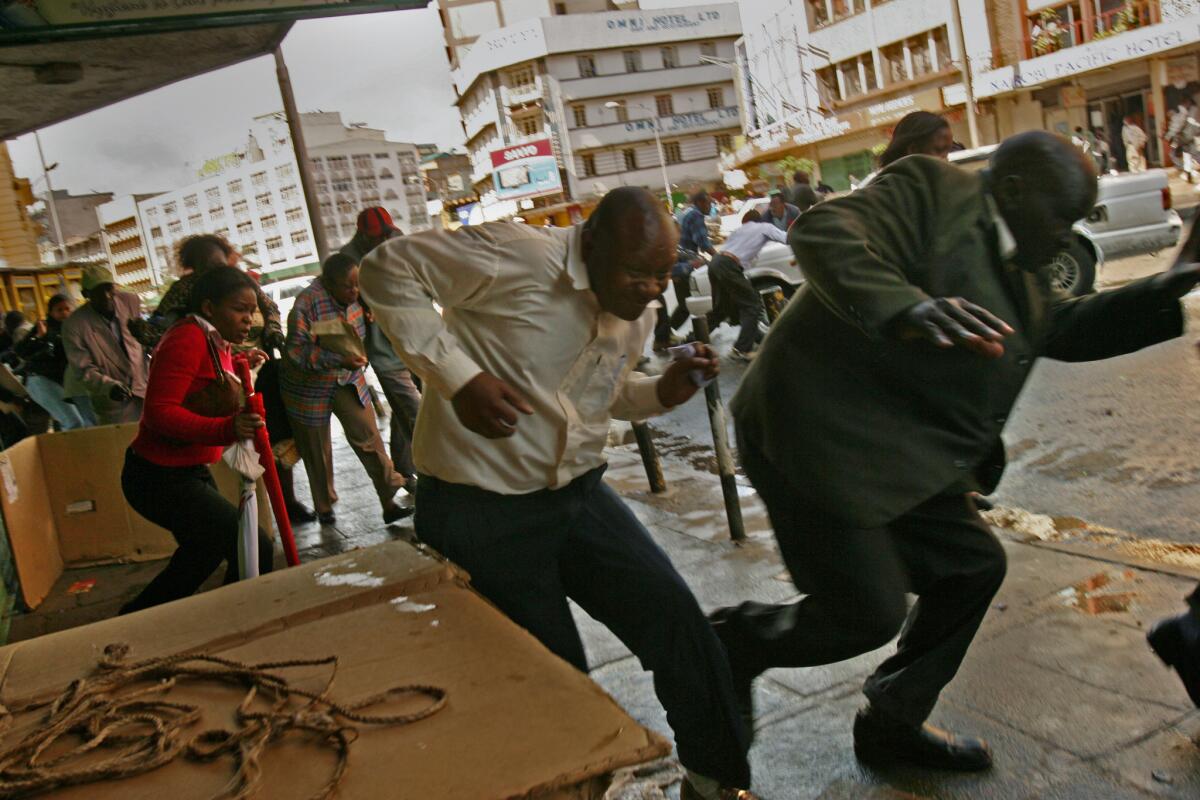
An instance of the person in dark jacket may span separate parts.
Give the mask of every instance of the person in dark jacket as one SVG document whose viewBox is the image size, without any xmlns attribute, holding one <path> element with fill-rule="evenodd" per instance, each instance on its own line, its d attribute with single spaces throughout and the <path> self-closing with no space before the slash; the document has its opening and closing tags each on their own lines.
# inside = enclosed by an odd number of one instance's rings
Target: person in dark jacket
<svg viewBox="0 0 1200 800">
<path fill-rule="evenodd" d="M 732 402 L 740 455 L 747 475 L 765 503 L 785 561 L 803 600 L 789 605 L 747 603 L 714 614 L 745 706 L 753 678 L 768 668 L 813 666 L 837 662 L 880 648 L 904 629 L 896 651 L 865 683 L 868 702 L 854 723 L 855 750 L 862 762 L 905 762 L 932 768 L 979 770 L 992 765 L 991 749 L 980 739 L 956 736 L 926 724 L 943 687 L 953 678 L 1006 573 L 1005 552 L 968 494 L 996 486 L 1004 467 L 1001 431 L 1038 357 L 1084 362 L 1126 354 L 1180 335 L 1184 326 L 1180 300 L 1200 279 L 1194 240 L 1168 272 L 1077 299 L 1053 288 L 1049 265 L 1072 235 L 1071 225 L 1094 207 L 1097 189 L 1094 166 L 1065 139 L 1037 130 L 1009 138 L 993 153 L 989 171 L 971 174 L 937 158 L 917 154 L 897 161 L 864 189 L 812 209 L 795 224 L 788 240 L 809 280 L 778 319 Z M 910 591 L 920 599 L 909 613 L 906 596 Z"/>
<path fill-rule="evenodd" d="M 66 399 L 63 383 L 67 366 L 67 358 L 62 339 L 62 323 L 73 311 L 71 300 L 66 294 L 56 294 L 48 302 L 46 319 L 38 322 L 33 333 L 16 345 L 14 349 L 24 362 L 25 386 L 31 398 L 46 411 L 62 430 L 70 430 L 87 426 L 77 407 Z"/>
<path fill-rule="evenodd" d="M 793 184 L 786 196 L 787 201 L 798 208 L 801 214 L 820 201 L 820 197 L 812 185 L 809 173 L 799 170 L 793 174 Z"/>
</svg>

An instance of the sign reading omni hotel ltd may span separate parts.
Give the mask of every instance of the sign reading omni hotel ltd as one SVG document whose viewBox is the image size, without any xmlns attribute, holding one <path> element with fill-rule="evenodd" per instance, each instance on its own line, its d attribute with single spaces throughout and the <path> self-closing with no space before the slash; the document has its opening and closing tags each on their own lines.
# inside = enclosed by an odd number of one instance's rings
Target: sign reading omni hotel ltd
<svg viewBox="0 0 1200 800">
<path fill-rule="evenodd" d="M 1192 15 L 1183 19 L 1158 24 L 1097 40 L 1008 66 L 976 75 L 973 84 L 976 98 L 985 98 L 1040 85 L 1094 70 L 1149 56 L 1165 53 L 1200 41 L 1200 15 Z M 965 91 L 961 83 L 943 89 L 946 106 L 960 105 L 965 102 Z"/>
</svg>

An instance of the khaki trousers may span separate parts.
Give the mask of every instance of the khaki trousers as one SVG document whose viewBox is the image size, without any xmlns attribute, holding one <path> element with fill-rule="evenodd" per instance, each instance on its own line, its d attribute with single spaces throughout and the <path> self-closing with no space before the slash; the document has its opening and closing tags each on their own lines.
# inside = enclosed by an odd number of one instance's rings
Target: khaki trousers
<svg viewBox="0 0 1200 800">
<path fill-rule="evenodd" d="M 342 425 L 349 444 L 373 482 L 381 504 L 386 506 L 405 483 L 404 478 L 395 470 L 377 426 L 373 410 L 360 404 L 356 390 L 351 386 L 340 386 L 335 392 L 332 403 L 332 411 Z M 330 425 L 312 426 L 303 424 L 293 417 L 292 424 L 294 440 L 304 463 L 316 513 L 329 513 L 339 497 L 335 489 Z"/>
</svg>

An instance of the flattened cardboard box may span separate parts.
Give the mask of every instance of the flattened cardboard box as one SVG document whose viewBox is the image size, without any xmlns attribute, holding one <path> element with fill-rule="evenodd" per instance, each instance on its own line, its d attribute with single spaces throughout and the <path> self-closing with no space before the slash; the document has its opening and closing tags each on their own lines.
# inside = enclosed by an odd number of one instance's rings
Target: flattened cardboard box
<svg viewBox="0 0 1200 800">
<path fill-rule="evenodd" d="M 599 798 L 611 771 L 666 755 L 670 745 L 632 720 L 595 683 L 553 655 L 467 587 L 461 571 L 400 541 L 291 568 L 134 614 L 0 648 L 0 701 L 7 705 L 32 695 L 56 695 L 72 680 L 89 673 L 107 643 L 126 642 L 134 660 L 190 650 L 251 662 L 339 656 L 333 699 L 349 702 L 400 684 L 433 684 L 448 691 L 448 706 L 431 717 L 403 727 L 357 726 L 360 736 L 350 749 L 349 768 L 336 796 L 340 800 L 395 798 L 465 800 L 511 798 Z M 123 800 L 199 800 L 217 795 L 233 774 L 230 760 L 205 764 L 176 761 L 157 771 L 126 780 L 95 783 L 53 793 L 64 800 L 119 798 Z M 305 798 L 323 784 L 335 762 L 331 752 L 284 739 L 264 756 L 262 798 Z M 176 687 L 166 700 L 202 703 L 205 715 L 194 730 L 229 725 L 242 689 Z M 379 707 L 376 712 L 398 713 L 402 708 Z M 18 734 L 24 718 L 7 735 Z"/>
<path fill-rule="evenodd" d="M 120 481 L 125 451 L 136 434 L 136 423 L 45 434 L 27 438 L 0 453 L 0 503 L 21 588 L 21 598 L 27 608 L 35 608 L 44 600 L 65 567 L 112 562 L 154 560 L 170 556 L 176 545 L 169 533 L 139 516 L 126 503 Z M 221 492 L 235 504 L 239 489 L 237 477 L 221 462 L 212 469 Z M 270 507 L 260 483 L 259 525 L 268 531 L 273 530 Z"/>
</svg>

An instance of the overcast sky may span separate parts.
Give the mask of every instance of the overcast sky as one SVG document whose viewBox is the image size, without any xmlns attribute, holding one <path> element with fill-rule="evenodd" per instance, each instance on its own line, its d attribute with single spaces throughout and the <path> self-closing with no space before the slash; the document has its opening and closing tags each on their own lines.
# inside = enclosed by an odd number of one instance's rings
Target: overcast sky
<svg viewBox="0 0 1200 800">
<path fill-rule="evenodd" d="M 117 194 L 159 191 L 184 186 L 194 179 L 194 164 L 242 145 L 251 117 L 282 109 L 272 60 L 269 56 L 185 81 L 40 131 L 47 162 L 61 164 L 51 175 L 55 188 L 74 192 L 107 191 Z M 303 21 L 295 25 L 283 45 L 299 110 L 342 111 L 344 120 L 384 129 L 394 141 L 433 142 L 445 147 L 461 144 L 462 137 L 444 49 L 444 40 L 435 4 L 426 9 Z M 32 134 L 8 142 L 17 174 L 37 180 L 41 175 Z M 679 0 L 643 0 L 642 8 L 698 5 Z"/>
</svg>

